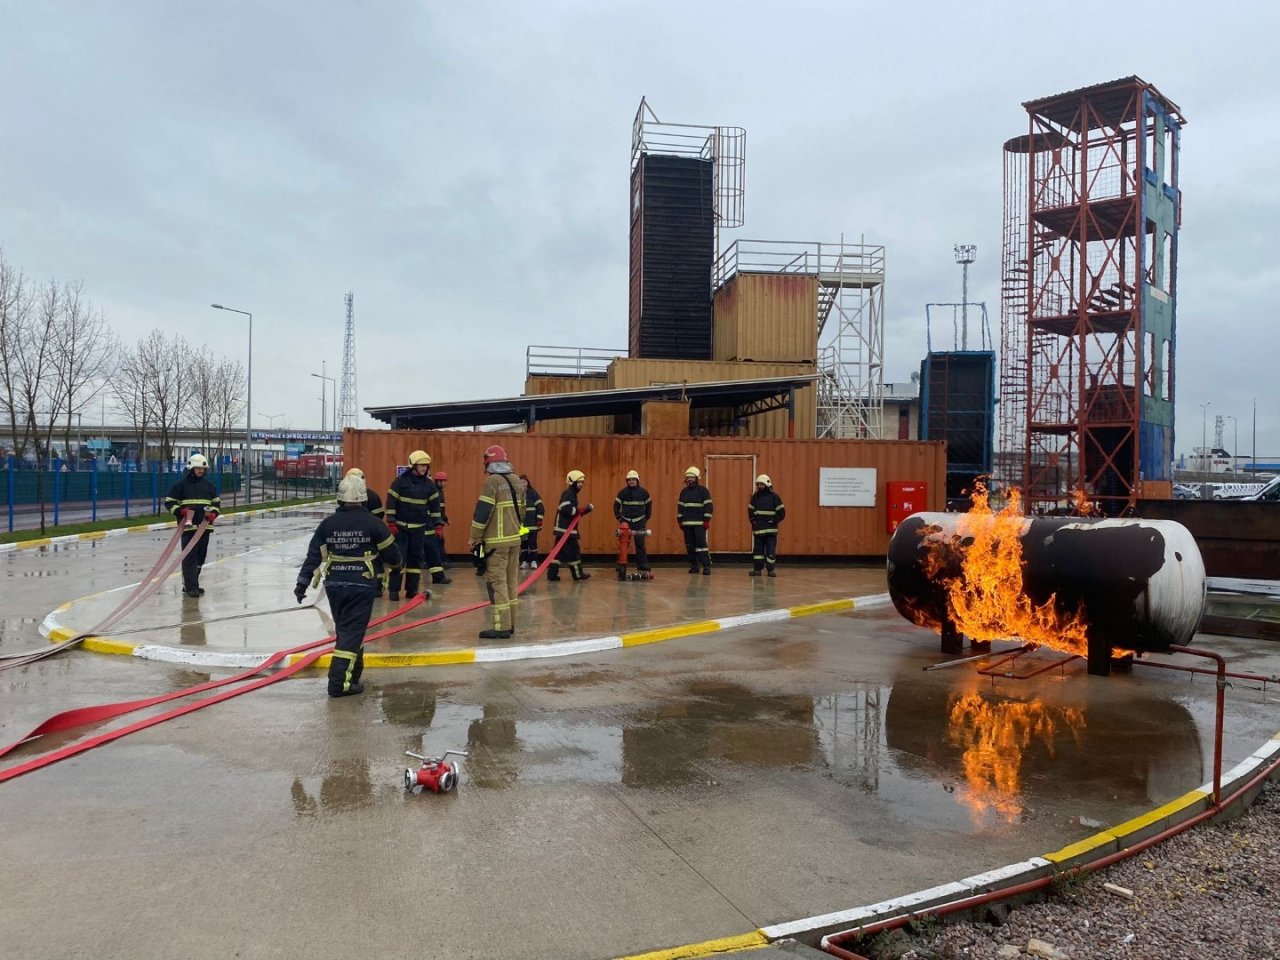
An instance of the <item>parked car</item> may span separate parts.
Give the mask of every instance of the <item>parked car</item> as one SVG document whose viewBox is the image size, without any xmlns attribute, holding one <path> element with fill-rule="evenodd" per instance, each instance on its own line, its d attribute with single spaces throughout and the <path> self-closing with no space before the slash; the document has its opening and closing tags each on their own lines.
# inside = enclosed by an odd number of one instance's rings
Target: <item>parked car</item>
<svg viewBox="0 0 1280 960">
<path fill-rule="evenodd" d="M 1179 500 L 1200 499 L 1200 489 L 1197 485 L 1185 483 L 1173 483 L 1173 490 L 1174 498 Z"/>
</svg>

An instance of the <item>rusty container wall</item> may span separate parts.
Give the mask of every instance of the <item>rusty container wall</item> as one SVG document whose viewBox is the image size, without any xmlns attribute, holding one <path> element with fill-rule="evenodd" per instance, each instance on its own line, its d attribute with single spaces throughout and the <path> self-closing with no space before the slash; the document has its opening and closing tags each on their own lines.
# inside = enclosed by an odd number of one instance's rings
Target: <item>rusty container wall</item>
<svg viewBox="0 0 1280 960">
<path fill-rule="evenodd" d="M 780 557 L 883 557 L 890 538 L 886 530 L 886 483 L 890 480 L 927 482 L 932 510 L 943 507 L 945 456 L 942 443 L 862 440 L 792 440 L 744 438 L 688 438 L 624 436 L 570 436 L 437 431 L 347 431 L 344 450 L 347 465 L 364 468 L 370 485 L 384 497 L 398 464 L 404 464 L 410 451 L 421 448 L 433 456 L 433 469 L 449 471 L 448 503 L 454 529 L 449 542 L 461 544 L 483 480 L 482 452 L 491 442 L 504 445 L 517 472 L 526 473 L 546 503 L 557 503 L 569 469 L 582 469 L 588 479 L 580 502 L 593 502 L 597 508 L 582 524 L 582 550 L 596 557 L 613 556 L 617 550 L 611 506 L 630 468 L 637 470 L 655 502 L 651 553 L 683 557 L 683 539 L 676 522 L 676 503 L 685 469 L 692 464 L 702 469 L 714 501 L 716 517 L 710 533 L 713 552 L 749 556 L 751 544 L 745 514 L 756 474 L 769 473 L 788 510 L 779 541 Z M 819 507 L 820 467 L 858 467 L 875 469 L 875 505 L 866 507 Z M 549 522 L 539 544 L 544 551 L 550 546 Z"/>
<path fill-rule="evenodd" d="M 716 292 L 713 309 L 713 356 L 715 360 L 815 363 L 817 355 L 818 277 L 793 274 L 764 274 L 746 273 L 737 275 Z"/>
<path fill-rule="evenodd" d="M 610 364 L 608 387 L 625 388 L 680 383 L 718 382 L 764 378 L 816 372 L 815 364 L 765 363 L 730 361 L 619 358 Z M 817 395 L 813 385 L 797 389 L 794 434 L 795 439 L 814 439 L 817 429 Z M 746 421 L 745 428 L 749 436 L 784 439 L 788 437 L 788 415 L 785 409 L 752 417 Z M 731 410 L 720 410 L 691 414 L 690 433 L 701 430 L 708 435 L 729 433 Z"/>
<path fill-rule="evenodd" d="M 525 396 L 603 390 L 608 388 L 607 374 L 589 374 L 581 376 L 566 376 L 534 375 L 527 377 L 524 390 Z M 606 415 L 600 416 L 549 420 L 535 425 L 535 431 L 568 434 L 597 434 L 614 432 L 614 417 Z"/>
<path fill-rule="evenodd" d="M 685 436 L 689 435 L 690 410 L 688 402 L 672 401 L 648 401 L 642 405 L 640 434 L 647 436 Z"/>
</svg>

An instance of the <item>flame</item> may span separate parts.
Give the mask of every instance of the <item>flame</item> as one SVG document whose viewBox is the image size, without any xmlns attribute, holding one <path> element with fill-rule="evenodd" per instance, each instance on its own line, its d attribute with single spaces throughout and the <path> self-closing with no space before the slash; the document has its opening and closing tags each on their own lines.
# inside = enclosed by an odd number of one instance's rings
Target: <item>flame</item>
<svg viewBox="0 0 1280 960">
<path fill-rule="evenodd" d="M 1094 516 L 1100 516 L 1101 512 L 1097 504 L 1089 499 L 1085 489 L 1081 488 L 1072 488 L 1071 493 L 1074 514 L 1081 517 Z"/>
<path fill-rule="evenodd" d="M 961 763 L 969 790 L 958 795 L 979 823 L 990 810 L 1006 822 L 1014 822 L 1021 817 L 1024 808 L 1020 798 L 1020 774 L 1024 755 L 1033 742 L 1041 742 L 1050 757 L 1055 756 L 1055 738 L 1062 726 L 1078 741 L 1085 724 L 1084 711 L 1076 708 L 1052 708 L 1039 701 L 990 703 L 976 693 L 952 695 L 949 711 L 949 738 L 952 744 L 963 749 Z"/>
<path fill-rule="evenodd" d="M 940 581 L 948 591 L 948 614 L 959 630 L 975 641 L 1019 639 L 1082 657 L 1087 654 L 1087 632 L 1082 606 L 1073 613 L 1056 609 L 1056 593 L 1037 606 L 1023 590 L 1021 535 L 1027 522 L 1022 513 L 1020 490 L 1011 490 L 1005 507 L 996 513 L 990 508 L 987 489 L 979 482 L 972 496 L 973 509 L 957 519 L 957 540 L 932 544 L 923 565 L 927 575 Z M 947 575 L 944 571 L 954 571 L 957 552 L 960 559 L 960 575 Z"/>
</svg>

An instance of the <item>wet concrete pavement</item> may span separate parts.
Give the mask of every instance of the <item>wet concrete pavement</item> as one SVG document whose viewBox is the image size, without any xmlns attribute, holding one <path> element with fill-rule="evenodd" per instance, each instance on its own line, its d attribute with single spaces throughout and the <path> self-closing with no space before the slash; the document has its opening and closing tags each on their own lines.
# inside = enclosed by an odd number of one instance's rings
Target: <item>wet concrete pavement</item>
<svg viewBox="0 0 1280 960">
<path fill-rule="evenodd" d="M 1028 681 L 982 678 L 967 667 L 923 672 L 939 659 L 937 638 L 882 608 L 753 625 L 619 650 L 547 660 L 370 670 L 364 696 L 330 701 L 317 671 L 163 724 L 0 786 L 0 940 L 7 955 L 26 957 L 390 956 L 604 958 L 705 940 L 884 899 L 1055 849 L 1202 785 L 1212 758 L 1213 682 L 1163 670 L 1090 678 L 1077 666 Z M 884 576 L 877 568 L 783 568 L 777 581 L 753 581 L 742 566 L 720 565 L 709 579 L 666 568 L 653 583 L 616 583 L 605 566 L 589 584 L 537 584 L 524 605 L 521 642 L 546 642 L 879 592 Z M 38 646 L 38 621 L 65 600 L 137 582 L 168 536 L 162 532 L 0 554 L 4 601 L 0 654 Z M 137 615 L 145 623 L 283 606 L 314 517 L 253 519 L 219 529 L 201 602 L 182 601 L 174 584 Z M 211 674 L 161 662 L 79 652 L 0 674 L 0 742 L 10 742 L 56 710 L 153 694 L 199 682 Z M 217 649 L 269 650 L 324 634 L 320 612 L 294 612 L 207 626 L 198 642 Z M 1225 765 L 1239 761 L 1279 728 L 1280 696 L 1239 685 L 1229 691 Z M 454 795 L 407 795 L 402 788 L 405 749 L 438 753 L 449 747 L 471 751 Z M 1275 673 L 1280 653 L 1264 642 L 1198 637 L 1241 669 Z M 478 613 L 392 641 L 411 648 L 475 644 Z M 475 600 L 477 580 L 463 567 L 431 611 Z M 146 642 L 182 645 L 185 627 L 159 631 Z M 14 760 L 78 738 L 79 732 L 21 749 Z M 89 606 L 63 611 L 74 627 Z"/>
</svg>

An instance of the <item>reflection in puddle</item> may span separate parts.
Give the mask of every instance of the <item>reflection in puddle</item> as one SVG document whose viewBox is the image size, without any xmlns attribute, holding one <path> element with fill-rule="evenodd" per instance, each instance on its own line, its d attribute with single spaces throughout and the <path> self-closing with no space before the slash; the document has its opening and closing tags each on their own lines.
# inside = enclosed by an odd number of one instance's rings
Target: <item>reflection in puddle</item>
<svg viewBox="0 0 1280 960">
<path fill-rule="evenodd" d="M 1085 724 L 1084 710 L 1070 707 L 1049 707 L 1039 700 L 991 702 L 975 692 L 953 695 L 948 714 L 949 742 L 962 750 L 961 762 L 966 784 L 955 796 L 970 808 L 975 824 L 983 823 L 990 811 L 1006 822 L 1013 823 L 1022 818 L 1024 811 L 1020 781 L 1024 754 L 1040 746 L 1050 760 L 1056 758 L 1055 742 L 1060 735 L 1069 733 L 1078 747 Z"/>
</svg>

